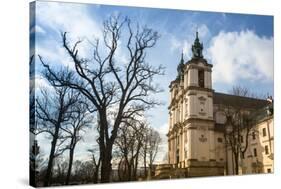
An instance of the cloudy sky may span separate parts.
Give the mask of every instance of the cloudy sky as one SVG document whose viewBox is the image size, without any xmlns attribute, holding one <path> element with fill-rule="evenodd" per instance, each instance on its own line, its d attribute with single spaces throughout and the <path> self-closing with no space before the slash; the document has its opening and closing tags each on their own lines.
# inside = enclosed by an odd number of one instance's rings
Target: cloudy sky
<svg viewBox="0 0 281 189">
<path fill-rule="evenodd" d="M 80 51 L 81 55 L 86 57 L 90 52 L 89 41 L 102 36 L 101 30 L 102 22 L 112 14 L 120 14 L 124 16 L 128 16 L 133 22 L 148 26 L 159 32 L 161 36 L 155 47 L 148 52 L 147 57 L 147 61 L 156 66 L 160 64 L 164 65 L 166 68 L 165 76 L 157 77 L 155 80 L 165 91 L 156 97 L 165 104 L 146 113 L 152 126 L 160 131 L 163 137 L 167 131 L 168 111 L 167 109 L 169 97 L 168 90 L 169 83 L 176 77 L 176 69 L 180 59 L 181 53 L 183 50 L 185 61 L 189 60 L 191 56 L 191 45 L 194 41 L 196 29 L 198 30 L 200 40 L 204 45 L 203 55 L 213 67 L 213 87 L 216 92 L 228 92 L 235 85 L 240 85 L 248 88 L 252 91 L 259 94 L 273 94 L 273 17 L 270 16 L 205 12 L 178 10 L 110 6 L 87 4 L 82 4 L 47 2 L 36 1 L 35 11 L 31 11 L 31 15 L 35 16 L 35 20 L 31 21 L 30 32 L 31 30 L 31 48 L 36 50 L 36 54 L 40 54 L 46 60 L 51 64 L 60 64 L 68 66 L 72 66 L 71 61 L 62 47 L 60 33 L 65 31 L 69 32 L 70 37 L 74 40 L 83 39 L 83 43 Z M 94 143 L 91 132 L 87 132 L 85 139 L 80 145 L 80 150 L 75 154 L 80 158 L 84 157 L 89 144 Z M 41 137 L 42 145 L 41 149 L 48 153 L 49 145 L 43 137 Z M 120 61 L 126 61 L 126 56 L 121 50 L 117 53 Z M 163 151 L 167 151 L 167 144 L 163 143 Z M 36 71 L 40 72 L 40 66 Z"/>
</svg>

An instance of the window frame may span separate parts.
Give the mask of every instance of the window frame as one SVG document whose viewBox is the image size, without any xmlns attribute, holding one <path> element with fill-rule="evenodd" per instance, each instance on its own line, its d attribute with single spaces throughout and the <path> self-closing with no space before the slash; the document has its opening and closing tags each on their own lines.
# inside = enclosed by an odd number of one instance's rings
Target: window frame
<svg viewBox="0 0 281 189">
<path fill-rule="evenodd" d="M 218 143 L 223 143 L 223 139 L 220 137 L 218 137 L 217 140 Z"/>
<path fill-rule="evenodd" d="M 255 147 L 253 150 L 254 157 L 257 157 L 257 149 Z"/>
<path fill-rule="evenodd" d="M 266 129 L 267 128 L 262 128 L 262 132 L 264 138 L 265 137 L 267 136 Z"/>
<path fill-rule="evenodd" d="M 269 154 L 269 150 L 268 145 L 265 145 L 265 154 L 268 155 Z"/>
<path fill-rule="evenodd" d="M 204 88 L 205 86 L 205 76 L 204 69 L 200 69 L 199 71 L 198 69 L 198 86 Z"/>
</svg>

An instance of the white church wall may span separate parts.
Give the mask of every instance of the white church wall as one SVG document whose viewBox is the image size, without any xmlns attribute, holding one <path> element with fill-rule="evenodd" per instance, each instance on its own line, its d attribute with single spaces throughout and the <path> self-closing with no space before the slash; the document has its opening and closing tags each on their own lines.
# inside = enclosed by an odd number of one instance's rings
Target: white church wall
<svg viewBox="0 0 281 189">
<path fill-rule="evenodd" d="M 189 95 L 189 99 L 188 108 L 189 113 L 188 115 L 192 117 L 193 116 L 203 119 L 213 119 L 213 102 L 212 97 L 209 97 L 207 92 L 201 92 L 201 93 L 194 95 Z"/>
<path fill-rule="evenodd" d="M 219 132 L 215 132 L 214 138 L 215 144 L 215 149 L 214 147 L 215 154 L 215 158 L 217 162 L 225 162 L 226 160 L 226 156 L 225 141 L 223 133 Z"/>
<path fill-rule="evenodd" d="M 210 130 L 209 133 L 209 142 L 210 140 L 209 147 L 209 156 L 210 154 L 209 159 L 212 160 L 216 160 L 215 147 L 216 149 L 215 140 L 215 132 L 212 130 Z"/>
<path fill-rule="evenodd" d="M 188 102 L 189 106 L 188 110 L 189 114 L 187 115 L 192 116 L 196 116 L 197 108 L 195 98 L 197 97 L 194 95 L 190 95 L 189 98 L 189 104 Z"/>
<path fill-rule="evenodd" d="M 200 161 L 209 161 L 210 157 L 210 150 L 209 148 L 212 141 L 211 140 L 210 134 L 204 126 L 199 129 L 200 130 L 195 130 L 196 136 L 195 138 L 194 136 L 194 145 L 196 145 L 197 146 L 196 151 L 196 159 L 198 159 Z"/>
<path fill-rule="evenodd" d="M 189 80 L 188 76 L 188 72 L 186 70 L 184 73 L 184 89 L 186 89 L 188 85 L 188 78 Z"/>
<path fill-rule="evenodd" d="M 198 70 L 196 69 L 189 69 L 188 74 L 188 86 L 198 86 Z"/>
<path fill-rule="evenodd" d="M 190 130 L 185 131 L 187 132 L 187 138 L 188 136 L 187 141 L 187 145 L 186 143 L 187 147 L 187 155 L 186 159 L 191 159 L 192 155 L 191 151 L 192 147 L 191 143 L 192 145 L 192 136 L 191 138 L 192 134 Z"/>
</svg>

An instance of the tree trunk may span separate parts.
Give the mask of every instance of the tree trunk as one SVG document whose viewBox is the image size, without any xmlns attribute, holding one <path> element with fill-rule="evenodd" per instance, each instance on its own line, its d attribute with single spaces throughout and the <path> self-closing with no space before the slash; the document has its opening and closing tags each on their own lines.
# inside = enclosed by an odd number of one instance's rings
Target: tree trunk
<svg viewBox="0 0 281 189">
<path fill-rule="evenodd" d="M 133 179 L 136 180 L 137 180 L 137 171 L 138 167 L 139 155 L 141 147 L 141 142 L 139 142 L 137 148 L 137 149 L 134 160 L 133 161 L 134 166 L 133 173 Z"/>
<path fill-rule="evenodd" d="M 146 151 L 144 154 L 144 173 L 145 179 L 147 176 L 147 172 L 146 159 Z"/>
<path fill-rule="evenodd" d="M 127 176 L 127 181 L 131 181 L 132 169 L 131 163 L 128 163 L 128 176 L 127 174 L 128 178 Z"/>
<path fill-rule="evenodd" d="M 122 157 L 118 164 L 118 175 L 119 181 L 122 181 L 122 175 L 121 171 Z"/>
<path fill-rule="evenodd" d="M 94 176 L 93 183 L 98 183 L 98 179 L 99 173 L 98 175 L 99 171 L 99 167 L 96 167 L 96 169 L 94 173 Z"/>
<path fill-rule="evenodd" d="M 152 164 L 150 162 L 149 167 L 149 174 L 150 178 L 148 179 L 151 179 L 152 175 Z"/>
<path fill-rule="evenodd" d="M 65 184 L 68 185 L 70 180 L 71 172 L 73 162 L 74 148 L 71 148 L 69 154 L 69 162 L 67 175 L 66 179 Z"/>
<path fill-rule="evenodd" d="M 101 164 L 101 183 L 106 183 L 110 182 L 111 170 L 111 159 L 112 159 L 111 155 L 112 151 L 112 147 L 110 146 L 106 146 L 102 151 L 104 151 L 100 153 L 103 155 L 100 157 L 102 157 Z"/>
<path fill-rule="evenodd" d="M 136 180 L 137 180 L 137 175 L 138 161 L 138 155 L 137 153 L 135 160 L 134 172 L 133 179 Z"/>
<path fill-rule="evenodd" d="M 236 153 L 238 154 L 234 154 L 235 162 L 235 175 L 238 175 L 239 173 L 239 156 L 238 155 L 240 154 Z"/>
<path fill-rule="evenodd" d="M 100 148 L 101 168 L 101 183 L 106 183 L 110 182 L 111 172 L 112 167 L 111 163 L 112 157 L 112 147 L 117 135 L 117 131 L 119 127 L 121 120 L 121 116 L 117 116 L 115 123 L 111 132 L 111 137 L 107 136 L 108 132 L 107 114 L 105 109 L 99 111 L 100 117 L 100 142 L 99 144 Z"/>
<path fill-rule="evenodd" d="M 133 176 L 134 170 L 133 172 L 134 168 L 134 162 L 133 155 L 130 159 L 130 161 L 128 163 L 128 181 L 132 181 L 133 180 Z"/>
<path fill-rule="evenodd" d="M 51 182 L 51 176 L 53 164 L 55 151 L 57 141 L 58 129 L 56 131 L 57 135 L 56 133 L 55 136 L 54 135 L 51 147 L 51 151 L 50 152 L 48 164 L 46 174 L 44 180 L 44 186 L 49 186 Z"/>
</svg>

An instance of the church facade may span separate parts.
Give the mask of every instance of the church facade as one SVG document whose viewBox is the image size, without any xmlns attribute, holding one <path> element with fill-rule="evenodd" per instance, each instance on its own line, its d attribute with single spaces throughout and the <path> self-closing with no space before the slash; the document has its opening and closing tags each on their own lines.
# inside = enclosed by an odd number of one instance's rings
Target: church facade
<svg viewBox="0 0 281 189">
<path fill-rule="evenodd" d="M 183 54 L 177 69 L 178 74 L 176 79 L 170 83 L 169 125 L 168 138 L 168 160 L 170 165 L 175 169 L 181 170 L 185 177 L 210 176 L 226 175 L 241 174 L 272 172 L 273 168 L 273 103 L 272 101 L 226 94 L 215 92 L 212 87 L 212 67 L 203 56 L 203 45 L 199 40 L 198 34 L 196 31 L 196 38 L 192 47 L 193 58 L 185 63 L 183 58 Z M 247 122 L 249 126 L 242 126 L 240 131 L 234 136 L 235 127 L 229 136 L 228 128 L 230 117 L 234 115 L 236 106 L 256 121 Z M 228 116 L 226 112 L 231 113 Z"/>
</svg>

